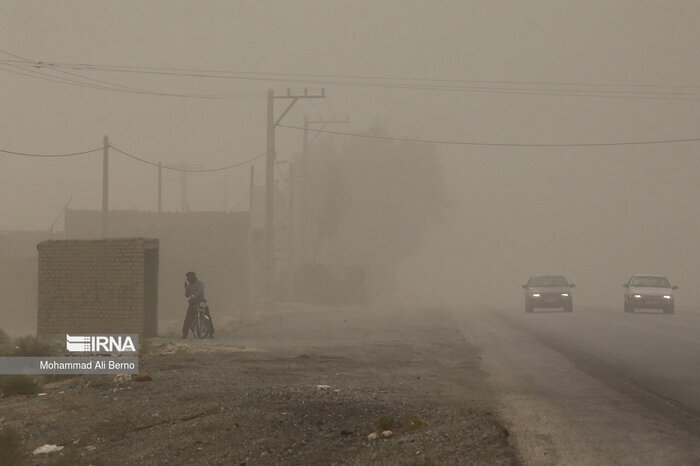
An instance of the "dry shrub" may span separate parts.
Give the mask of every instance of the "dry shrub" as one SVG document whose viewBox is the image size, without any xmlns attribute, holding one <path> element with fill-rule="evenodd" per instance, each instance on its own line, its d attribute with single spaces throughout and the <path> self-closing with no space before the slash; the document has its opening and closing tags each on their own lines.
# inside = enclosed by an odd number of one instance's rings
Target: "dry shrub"
<svg viewBox="0 0 700 466">
<path fill-rule="evenodd" d="M 403 416 L 399 421 L 399 425 L 398 432 L 403 433 L 411 432 L 420 429 L 428 424 L 427 420 L 419 418 L 419 417 L 412 413 L 410 413 Z"/>
<path fill-rule="evenodd" d="M 175 360 L 180 362 L 189 361 L 193 360 L 193 357 L 186 348 L 180 347 L 174 352 L 174 356 Z"/>
</svg>

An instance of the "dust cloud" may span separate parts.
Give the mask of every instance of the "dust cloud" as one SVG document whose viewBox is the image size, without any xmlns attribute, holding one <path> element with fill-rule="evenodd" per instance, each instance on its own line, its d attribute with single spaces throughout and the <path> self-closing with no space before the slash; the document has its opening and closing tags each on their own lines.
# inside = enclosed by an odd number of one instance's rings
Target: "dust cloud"
<svg viewBox="0 0 700 466">
<path fill-rule="evenodd" d="M 256 189 L 264 186 L 264 159 L 243 163 L 265 152 L 265 91 L 316 92 L 324 86 L 326 99 L 298 102 L 285 117 L 276 134 L 276 187 L 282 193 L 289 189 L 290 165 L 294 164 L 297 208 L 301 190 L 306 190 L 308 213 L 293 220 L 299 249 L 296 262 L 361 268 L 369 300 L 452 302 L 513 308 L 522 306 L 520 285 L 532 274 L 563 274 L 574 283 L 577 302 L 613 309 L 622 307 L 622 283 L 633 273 L 666 273 L 679 288 L 679 308 L 698 306 L 698 280 L 698 141 L 636 144 L 697 138 L 700 113 L 697 90 L 700 5 L 688 2 L 658 5 L 633 1 L 554 4 L 547 2 L 306 2 L 246 2 L 194 4 L 187 2 L 4 3 L 1 8 L 1 149 L 30 154 L 61 154 L 101 148 L 103 134 L 124 153 L 110 150 L 110 210 L 155 212 L 158 200 L 156 164 L 200 170 L 242 163 L 239 169 L 187 174 L 166 170 L 162 179 L 162 210 L 169 212 L 246 212 L 250 203 L 249 166 L 254 164 Z M 34 267 L 36 241 L 64 234 L 63 209 L 100 210 L 103 162 L 99 153 L 49 159 L 4 153 L 0 175 L 0 230 L 32 240 L 3 254 L 8 267 Z M 33 328 L 35 277 L 21 271 L 7 273 L 2 320 L 21 313 L 17 331 Z M 307 178 L 300 176 L 301 124 L 304 116 L 323 122 L 312 125 Z M 284 285 L 284 249 L 278 253 L 278 286 Z M 186 270 L 163 270 L 161 276 L 175 277 Z M 356 135 L 382 136 L 390 140 L 362 138 Z M 276 102 L 278 117 L 286 105 Z"/>
</svg>

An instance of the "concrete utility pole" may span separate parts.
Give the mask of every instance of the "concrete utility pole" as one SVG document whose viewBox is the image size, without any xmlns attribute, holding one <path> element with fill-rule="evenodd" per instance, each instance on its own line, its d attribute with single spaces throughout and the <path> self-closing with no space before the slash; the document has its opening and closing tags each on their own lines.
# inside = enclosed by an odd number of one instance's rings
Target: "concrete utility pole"
<svg viewBox="0 0 700 466">
<path fill-rule="evenodd" d="M 109 140 L 107 134 L 103 138 L 103 182 L 102 205 L 102 238 L 106 238 L 109 233 L 109 220 L 108 216 L 109 190 Z"/>
<path fill-rule="evenodd" d="M 255 174 L 254 173 L 255 169 L 254 165 L 251 164 L 250 169 L 250 188 L 249 209 L 249 215 L 251 216 L 250 221 L 252 225 L 253 198 L 254 192 L 254 178 Z"/>
<path fill-rule="evenodd" d="M 158 213 L 162 212 L 162 164 L 160 161 L 158 164 L 158 194 L 157 201 L 158 199 L 157 208 Z"/>
<path fill-rule="evenodd" d="M 275 95 L 273 90 L 268 90 L 267 97 L 267 143 L 266 166 L 266 206 L 265 229 L 265 271 L 264 290 L 266 307 L 271 307 L 273 300 L 273 284 L 275 260 L 274 255 L 274 188 L 275 150 L 275 130 L 277 126 L 299 99 L 325 98 L 325 90 L 321 89 L 321 94 L 315 95 L 309 95 L 306 88 L 303 94 L 294 94 L 288 89 L 286 94 Z M 292 100 L 276 121 L 274 115 L 274 102 L 277 99 Z"/>
<path fill-rule="evenodd" d="M 288 183 L 288 278 L 289 282 L 288 285 L 289 301 L 295 301 L 296 297 L 296 289 L 295 276 L 296 268 L 295 245 L 294 205 L 295 187 L 295 172 L 293 163 L 290 161 L 288 174 L 289 178 Z"/>
<path fill-rule="evenodd" d="M 309 120 L 306 115 L 304 118 L 304 127 L 302 143 L 301 162 L 301 182 L 300 197 L 299 201 L 300 205 L 300 228 L 298 234 L 301 249 L 300 258 L 302 265 L 306 262 L 307 250 L 307 234 L 308 212 L 308 206 L 307 202 L 309 173 L 308 166 L 309 128 Z"/>
<path fill-rule="evenodd" d="M 185 171 L 180 172 L 181 193 L 180 206 L 180 210 L 183 212 L 189 211 L 188 200 L 188 195 L 187 191 L 188 185 L 188 173 Z"/>
</svg>

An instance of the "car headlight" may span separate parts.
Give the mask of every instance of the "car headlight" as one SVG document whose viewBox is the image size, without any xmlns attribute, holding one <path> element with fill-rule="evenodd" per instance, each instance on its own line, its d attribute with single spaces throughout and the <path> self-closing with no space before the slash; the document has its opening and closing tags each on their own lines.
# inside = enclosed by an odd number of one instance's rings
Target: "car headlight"
<svg viewBox="0 0 700 466">
<path fill-rule="evenodd" d="M 663 298 L 666 299 L 670 299 L 668 300 L 672 299 L 672 296 L 668 295 L 664 295 Z"/>
<path fill-rule="evenodd" d="M 538 293 L 533 293 L 532 296 L 535 297 L 540 297 L 540 294 Z"/>
<path fill-rule="evenodd" d="M 564 297 L 568 297 L 569 295 L 569 293 L 561 293 L 561 296 Z"/>
<path fill-rule="evenodd" d="M 642 295 L 640 294 L 636 294 L 635 293 L 634 298 L 642 298 Z"/>
</svg>

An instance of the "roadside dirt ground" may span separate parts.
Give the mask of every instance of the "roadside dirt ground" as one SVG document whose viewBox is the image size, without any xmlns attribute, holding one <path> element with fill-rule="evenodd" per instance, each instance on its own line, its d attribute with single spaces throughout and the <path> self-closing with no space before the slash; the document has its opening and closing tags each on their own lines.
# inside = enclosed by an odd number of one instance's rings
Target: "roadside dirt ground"
<svg viewBox="0 0 700 466">
<path fill-rule="evenodd" d="M 49 464 L 61 459 L 66 464 L 301 464 L 520 464 L 509 442 L 508 432 L 497 419 L 490 391 L 479 368 L 479 354 L 463 338 L 448 311 L 438 308 L 395 308 L 380 309 L 313 309 L 281 308 L 246 325 L 219 329 L 214 340 L 155 338 L 145 344 L 140 367 L 152 380 L 143 382 L 112 376 L 78 377 L 44 386 L 45 395 L 0 398 L 0 427 L 11 426 L 19 430 L 28 451 L 45 444 L 65 445 L 64 454 L 30 456 L 30 464 Z M 380 435 L 375 441 L 368 438 L 374 431 Z M 384 439 L 381 431 L 392 431 Z"/>
</svg>

